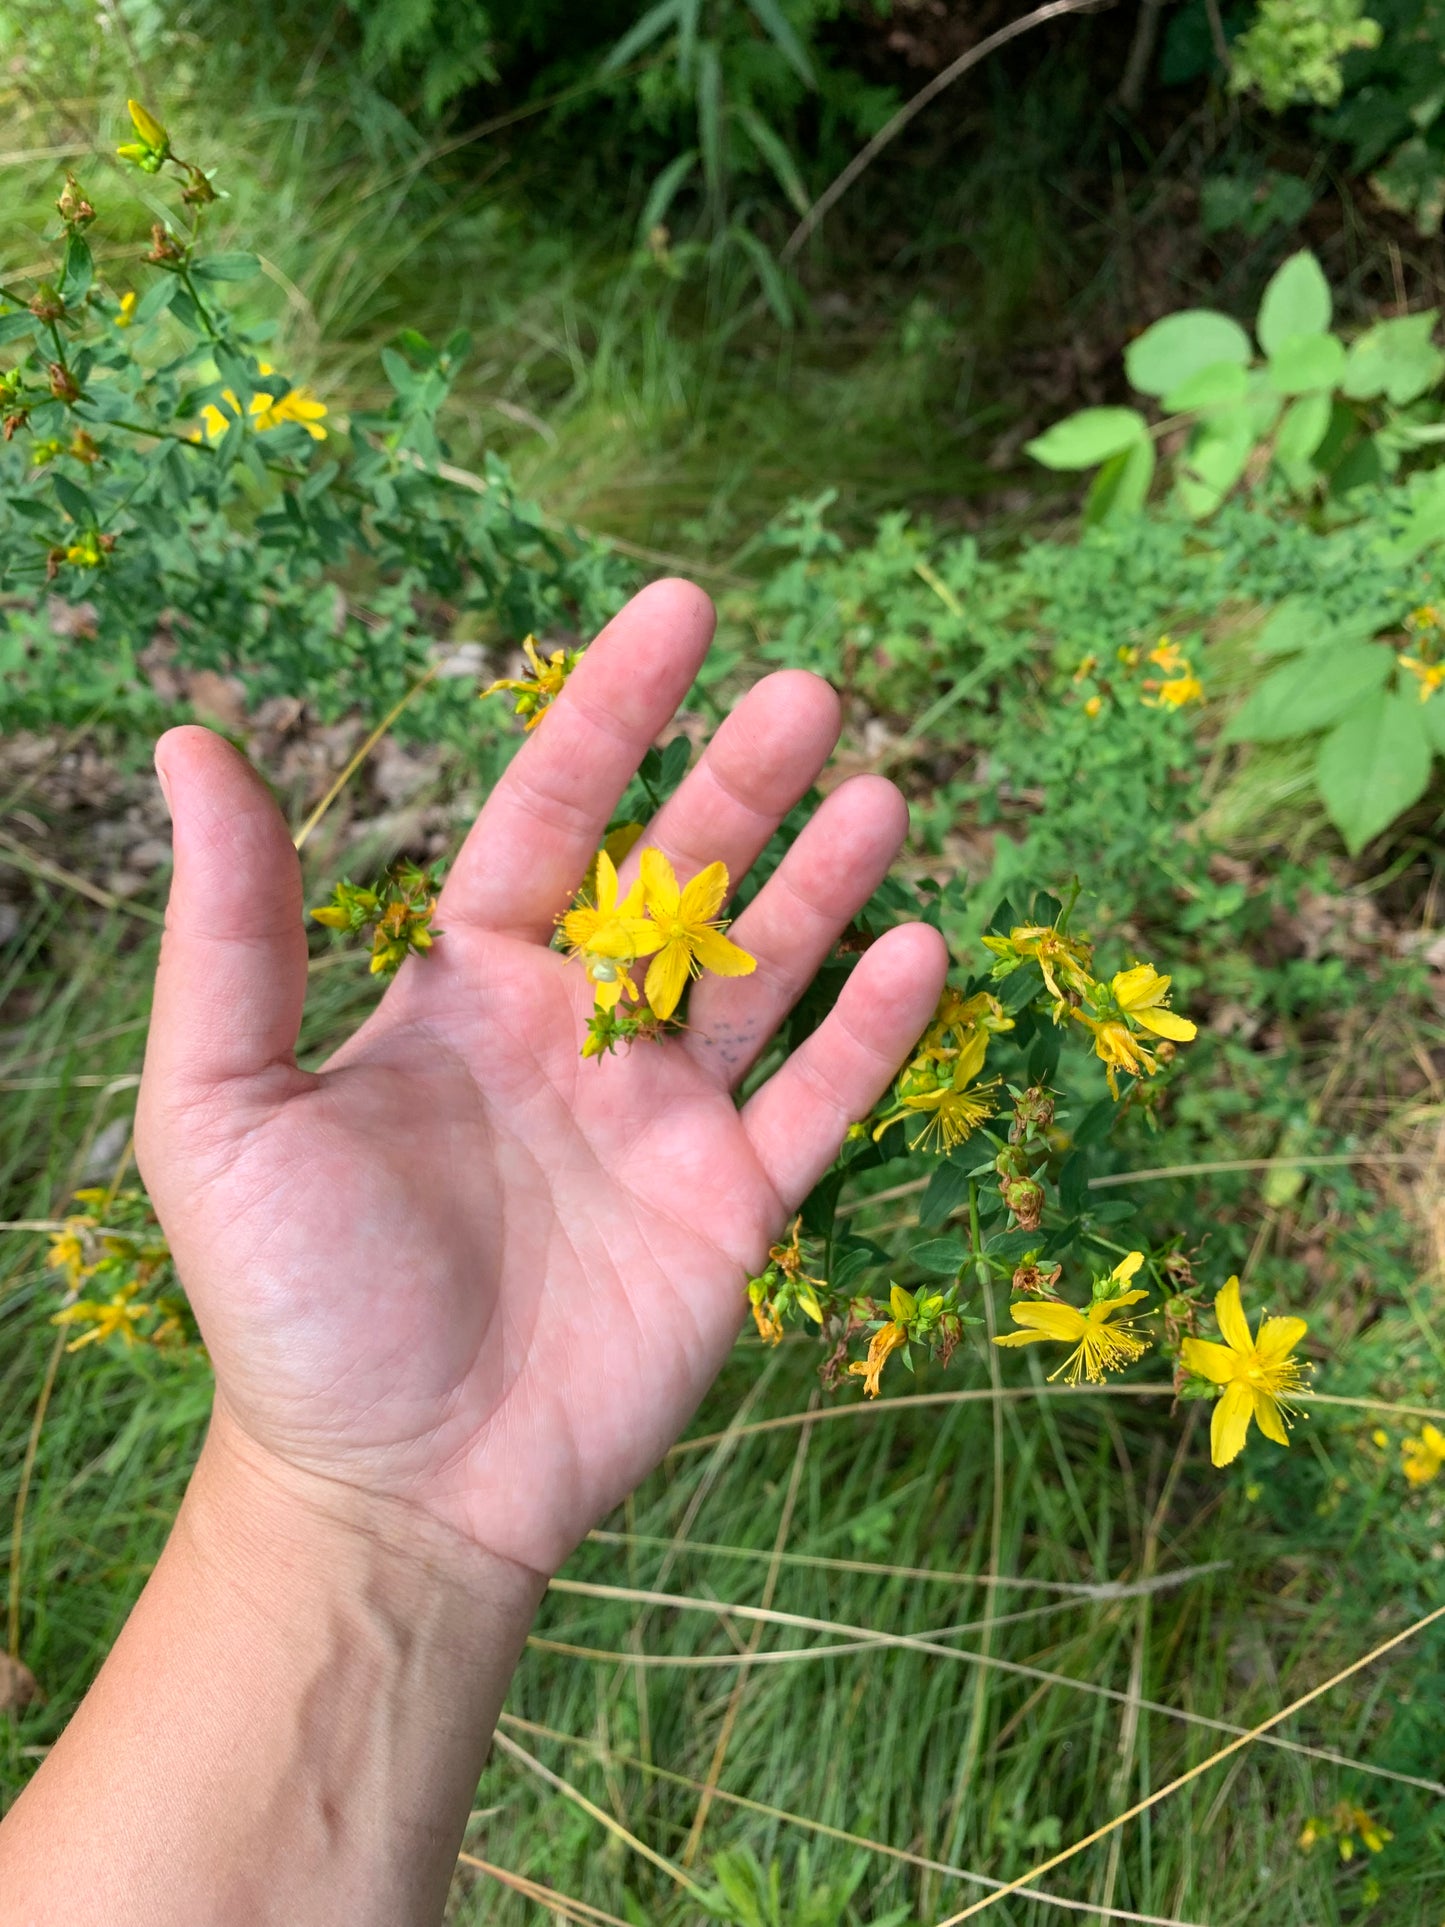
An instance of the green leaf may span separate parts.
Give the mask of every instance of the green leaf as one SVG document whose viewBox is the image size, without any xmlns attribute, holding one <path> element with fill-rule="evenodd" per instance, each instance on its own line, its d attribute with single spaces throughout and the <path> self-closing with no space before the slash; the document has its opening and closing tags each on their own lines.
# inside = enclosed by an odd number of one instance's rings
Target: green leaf
<svg viewBox="0 0 1445 1927">
<path fill-rule="evenodd" d="M 722 73 L 718 47 L 711 41 L 705 41 L 698 47 L 696 98 L 700 145 L 704 175 L 710 195 L 718 202 L 722 199 L 725 168 L 723 128 Z"/>
<path fill-rule="evenodd" d="M 1326 333 L 1299 333 L 1285 338 L 1270 354 L 1268 372 L 1271 385 L 1278 393 L 1288 396 L 1326 391 L 1338 386 L 1345 372 L 1346 354 L 1342 343 L 1334 335 Z"/>
<path fill-rule="evenodd" d="M 606 76 L 617 72 L 654 41 L 678 24 L 683 10 L 683 0 L 660 0 L 660 4 L 650 9 L 615 43 L 598 69 L 599 75 Z"/>
<path fill-rule="evenodd" d="M 1314 650 L 1349 640 L 1364 640 L 1382 627 L 1383 619 L 1364 613 L 1343 621 L 1332 615 L 1325 606 L 1304 595 L 1292 595 L 1283 600 L 1264 623 L 1253 645 L 1256 654 L 1283 655 L 1303 650 Z"/>
<path fill-rule="evenodd" d="M 1411 692 L 1379 691 L 1357 706 L 1321 742 L 1316 762 L 1316 778 L 1325 805 L 1352 856 L 1422 796 L 1430 777 L 1431 751 L 1417 695 Z"/>
<path fill-rule="evenodd" d="M 171 306 L 182 286 L 174 275 L 163 275 L 153 282 L 138 302 L 133 315 L 132 326 L 140 326 L 154 319 Z"/>
<path fill-rule="evenodd" d="M 696 148 L 688 149 L 674 157 L 652 183 L 638 223 L 638 236 L 645 240 L 654 228 L 665 219 L 672 202 L 696 164 L 698 156 Z"/>
<path fill-rule="evenodd" d="M 1148 430 L 1144 417 L 1135 410 L 1118 407 L 1094 407 L 1077 412 L 1052 425 L 1045 433 L 1025 444 L 1026 452 L 1046 467 L 1056 470 L 1079 470 L 1091 467 L 1130 447 L 1134 442 L 1147 438 Z"/>
<path fill-rule="evenodd" d="M 191 273 L 202 281 L 233 282 L 251 278 L 261 270 L 258 256 L 248 252 L 229 252 L 198 259 L 192 265 Z"/>
<path fill-rule="evenodd" d="M 80 232 L 73 232 L 68 236 L 59 286 L 59 291 L 66 303 L 73 306 L 81 302 L 92 284 L 94 273 L 93 257 L 88 243 Z"/>
<path fill-rule="evenodd" d="M 1354 706 L 1378 691 L 1394 668 L 1393 653 L 1385 646 L 1353 640 L 1313 649 L 1267 676 L 1231 719 L 1225 733 L 1228 741 L 1264 743 L 1282 741 L 1309 734 L 1338 721 Z"/>
<path fill-rule="evenodd" d="M 1242 399 L 1248 386 L 1247 368 L 1236 362 L 1220 361 L 1201 369 L 1164 395 L 1162 405 L 1169 414 L 1189 413 L 1235 403 Z"/>
<path fill-rule="evenodd" d="M 1304 395 L 1293 401 L 1285 412 L 1275 438 L 1274 460 L 1296 492 L 1305 493 L 1319 478 L 1311 460 L 1329 428 L 1333 403 L 1328 393 Z"/>
<path fill-rule="evenodd" d="M 790 328 L 794 320 L 793 307 L 787 279 L 765 243 L 757 236 L 736 222 L 728 230 L 730 238 L 752 261 L 766 300 L 781 327 Z"/>
<path fill-rule="evenodd" d="M 1445 701 L 1437 690 L 1423 701 L 1416 697 L 1423 728 L 1434 749 L 1445 756 Z"/>
<path fill-rule="evenodd" d="M 1350 350 L 1341 389 L 1349 399 L 1366 400 L 1383 397 L 1397 406 L 1404 406 L 1437 385 L 1445 371 L 1445 355 L 1434 345 L 1433 334 L 1439 311 L 1434 309 L 1377 322 L 1356 340 Z"/>
<path fill-rule="evenodd" d="M 810 198 L 792 155 L 778 135 L 750 106 L 740 106 L 736 111 L 738 121 L 763 159 L 774 174 L 795 211 L 802 215 L 808 212 Z"/>
<path fill-rule="evenodd" d="M 1176 472 L 1176 488 L 1186 512 L 1199 519 L 1213 513 L 1243 474 L 1256 440 L 1256 423 L 1248 403 L 1209 417 L 1195 425 Z"/>
<path fill-rule="evenodd" d="M 0 345 L 22 338 L 33 332 L 37 325 L 35 317 L 27 311 L 0 315 Z"/>
<path fill-rule="evenodd" d="M 1333 310 L 1329 287 L 1316 256 L 1304 249 L 1289 257 L 1276 272 L 1265 289 L 1256 320 L 1256 334 L 1261 348 L 1270 358 L 1291 335 L 1324 333 L 1328 328 Z"/>
<path fill-rule="evenodd" d="M 1139 514 L 1145 506 L 1156 463 L 1155 446 L 1150 438 L 1136 441 L 1107 460 L 1091 482 L 1085 501 L 1083 519 L 1086 526 L 1118 527 Z"/>
<path fill-rule="evenodd" d="M 95 528 L 97 520 L 95 510 L 89 496 L 62 473 L 52 472 L 51 481 L 54 493 L 64 512 L 80 528 Z"/>
<path fill-rule="evenodd" d="M 939 1239 L 927 1240 L 911 1248 L 908 1256 L 915 1268 L 934 1275 L 955 1274 L 969 1258 L 968 1248 L 960 1236 L 954 1234 Z"/>
<path fill-rule="evenodd" d="M 816 78 L 807 53 L 795 29 L 776 0 L 748 0 L 748 5 L 757 20 L 805 85 L 811 89 L 816 87 Z"/>
<path fill-rule="evenodd" d="M 1246 366 L 1252 358 L 1250 340 L 1242 327 L 1230 317 L 1214 310 L 1185 310 L 1156 321 L 1131 343 L 1125 353 L 1125 370 L 1132 387 L 1152 397 L 1164 397 L 1205 370 L 1220 364 Z"/>
<path fill-rule="evenodd" d="M 965 1204 L 968 1198 L 969 1179 L 965 1168 L 946 1159 L 933 1170 L 920 1202 L 919 1223 L 926 1229 L 935 1228 Z"/>
</svg>

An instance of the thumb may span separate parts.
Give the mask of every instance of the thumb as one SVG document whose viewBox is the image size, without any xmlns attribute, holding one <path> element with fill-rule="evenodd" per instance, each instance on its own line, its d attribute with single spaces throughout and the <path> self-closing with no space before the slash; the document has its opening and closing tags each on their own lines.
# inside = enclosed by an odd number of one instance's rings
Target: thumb
<svg viewBox="0 0 1445 1927">
<path fill-rule="evenodd" d="M 142 1102 L 185 1105 L 210 1095 L 217 1085 L 277 1068 L 292 1071 L 305 994 L 307 952 L 299 862 L 284 821 L 266 786 L 240 753 L 207 729 L 191 725 L 170 730 L 156 746 L 156 768 L 172 816 L 174 870 L 159 961 L 145 1067 Z"/>
</svg>

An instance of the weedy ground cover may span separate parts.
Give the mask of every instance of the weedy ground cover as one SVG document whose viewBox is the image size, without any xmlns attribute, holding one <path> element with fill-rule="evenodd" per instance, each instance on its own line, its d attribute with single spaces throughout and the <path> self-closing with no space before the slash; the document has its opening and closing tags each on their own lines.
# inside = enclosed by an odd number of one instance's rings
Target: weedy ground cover
<svg viewBox="0 0 1445 1927">
<path fill-rule="evenodd" d="M 1429 441 L 1337 502 L 1244 465 L 1207 517 L 1159 496 L 1120 522 L 998 546 L 901 512 L 860 531 L 858 473 L 842 529 L 820 492 L 752 525 L 722 566 L 724 646 L 695 716 L 648 764 L 620 817 L 639 822 L 677 780 L 720 703 L 776 662 L 819 668 L 845 693 L 848 761 L 896 773 L 915 803 L 917 846 L 856 937 L 920 906 L 940 920 L 959 958 L 959 997 L 991 999 L 930 1037 L 880 1114 L 755 1283 L 754 1322 L 683 1446 L 573 1560 L 539 1620 L 456 1877 L 454 1919 L 939 1921 L 988 1896 L 1305 1695 L 1438 1605 L 1445 1368 L 1432 1247 L 1440 1078 L 1433 796 L 1427 782 L 1367 832 L 1355 865 L 1331 834 L 1292 732 L 1240 726 L 1281 662 L 1340 632 L 1432 716 L 1430 631 L 1439 505 Z M 209 1378 L 144 1220 L 125 1155 L 165 870 L 98 854 L 100 819 L 144 814 L 143 744 L 156 724 L 210 701 L 277 779 L 305 836 L 311 902 L 360 927 L 382 970 L 316 931 L 302 1062 L 321 1062 L 426 925 L 424 873 L 397 873 L 398 921 L 365 897 L 395 857 L 434 863 L 512 741 L 496 679 L 546 728 L 543 680 L 516 651 L 533 628 L 543 674 L 647 565 L 525 501 L 451 438 L 463 349 L 401 338 L 376 375 L 323 352 L 347 300 L 392 285 L 362 227 L 309 367 L 248 303 L 242 206 L 193 254 L 185 220 L 111 264 L 74 204 L 5 276 L 17 429 L 8 447 L 6 844 L 15 921 L 7 944 L 0 1275 L 0 1505 L 10 1522 L 6 1642 L 44 1692 L 0 1720 L 6 1791 L 20 1784 L 91 1676 L 156 1556 L 204 1424 Z M 1439 1635 L 1427 1630 L 1038 1882 L 1047 1899 L 1007 1896 L 996 1917 L 1436 1923 L 1440 1914 Z M 1250 1304 L 1306 1320 L 1316 1385 L 1287 1451 L 1254 1434 L 1231 1467 L 1210 1464 L 1211 1404 L 1175 1395 L 1168 1355 L 1234 1274 Z M 1082 1321 L 1133 1252 L 1148 1253 L 1154 1352 L 1067 1378 L 1078 1334 L 1011 1352 L 1009 1303 Z M 1167 1063 L 1127 1007 L 1150 960 L 1201 1033 Z M 1023 929 L 1064 939 L 1073 882 L 1098 962 L 1053 995 Z M 599 992 L 651 978 L 651 934 L 588 949 L 597 923 L 572 932 Z M 702 543 L 737 526 L 735 483 L 711 450 L 707 514 L 671 524 Z M 614 467 L 577 480 L 567 514 L 600 525 L 616 501 Z M 757 419 L 748 379 L 718 375 L 723 415 Z M 660 355 L 641 423 L 690 365 Z M 597 390 L 558 419 L 579 435 L 598 419 Z M 818 1385 L 821 1320 L 833 1347 L 841 1388 Z M 654 445 L 625 421 L 613 446 L 643 463 Z M 383 742 L 352 772 L 371 729 L 410 697 Z M 1281 707 L 1302 738 L 1338 719 Z M 104 773 L 104 808 L 82 810 L 88 767 Z M 134 130 L 148 157 L 169 143 L 158 122 Z M 1000 1065 L 1014 1088 L 970 1108 Z"/>
</svg>

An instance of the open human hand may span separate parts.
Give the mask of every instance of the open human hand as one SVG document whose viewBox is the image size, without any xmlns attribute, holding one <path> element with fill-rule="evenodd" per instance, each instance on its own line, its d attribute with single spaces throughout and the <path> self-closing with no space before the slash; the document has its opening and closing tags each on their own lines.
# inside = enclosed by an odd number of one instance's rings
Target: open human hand
<svg viewBox="0 0 1445 1927">
<path fill-rule="evenodd" d="M 317 1074 L 295 1063 L 307 965 L 299 863 L 275 802 L 239 754 L 203 728 L 174 729 L 158 745 L 157 764 L 174 820 L 175 868 L 138 1114 L 139 1160 L 216 1368 L 217 1427 L 280 1470 L 416 1507 L 491 1552 L 544 1574 L 661 1458 L 716 1374 L 746 1312 L 744 1281 L 927 1024 L 947 969 L 943 941 L 923 924 L 894 928 L 864 954 L 825 1023 L 738 1109 L 732 1093 L 892 861 L 907 829 L 904 800 L 882 777 L 856 776 L 833 791 L 729 934 L 758 960 L 752 975 L 696 984 L 686 1033 L 593 1062 L 578 1055 L 593 992 L 583 972 L 548 944 L 640 759 L 685 694 L 711 640 L 711 605 L 686 582 L 648 587 L 602 633 L 489 797 L 452 867 L 439 907 L 436 949 L 405 963 L 375 1012 Z M 745 695 L 646 834 L 686 879 L 719 858 L 735 884 L 826 762 L 840 728 L 838 699 L 820 678 L 784 670 Z"/>
</svg>

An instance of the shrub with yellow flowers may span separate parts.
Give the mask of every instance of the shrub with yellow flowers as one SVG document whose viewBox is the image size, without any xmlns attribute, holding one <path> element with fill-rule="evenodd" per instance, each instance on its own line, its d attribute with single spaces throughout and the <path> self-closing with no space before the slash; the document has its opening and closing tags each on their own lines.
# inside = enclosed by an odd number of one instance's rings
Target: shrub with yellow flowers
<svg viewBox="0 0 1445 1927">
<path fill-rule="evenodd" d="M 535 505 L 517 499 L 505 464 L 489 454 L 479 475 L 452 468 L 437 423 L 469 345 L 463 330 L 438 347 L 408 328 L 381 355 L 391 399 L 375 411 L 348 413 L 301 377 L 267 313 L 259 256 L 214 241 L 227 204 L 221 176 L 147 104 L 133 101 L 120 154 L 145 194 L 111 198 L 71 174 L 56 199 L 51 264 L 34 268 L 35 240 L 24 237 L 24 269 L 0 270 L 0 586 L 8 605 L 0 643 L 0 729 L 66 727 L 103 709 L 116 720 L 154 725 L 183 718 L 157 663 L 238 675 L 250 695 L 302 697 L 325 719 L 357 708 L 376 715 L 432 674 L 398 728 L 496 761 L 500 732 L 476 729 L 477 667 L 458 655 L 459 642 L 496 647 L 495 674 L 516 636 L 596 628 L 622 603 L 632 576 L 598 541 L 546 523 Z M 566 644 L 535 660 L 542 681 L 566 674 Z M 548 697 L 519 690 L 519 707 L 539 717 Z M 157 218 L 157 194 L 170 197 L 171 215 Z"/>
<path fill-rule="evenodd" d="M 840 1158 L 746 1288 L 758 1338 L 775 1346 L 793 1329 L 817 1331 L 826 1348 L 822 1374 L 832 1388 L 859 1377 L 865 1397 L 879 1397 L 890 1358 L 912 1371 L 918 1354 L 948 1364 L 972 1328 L 1000 1322 L 993 1297 L 1003 1287 L 1012 1328 L 992 1335 L 997 1348 L 1050 1347 L 1056 1359 L 1050 1378 L 1099 1385 L 1157 1348 L 1171 1361 L 1178 1398 L 1212 1400 L 1211 1454 L 1220 1467 L 1238 1458 L 1251 1428 L 1283 1445 L 1308 1371 L 1295 1353 L 1307 1329 L 1301 1318 L 1263 1316 L 1252 1333 L 1234 1276 L 1214 1296 L 1218 1341 L 1201 1334 L 1207 1287 L 1177 1250 L 1150 1255 L 1115 1242 L 1103 1209 L 1089 1209 L 1089 1152 L 1124 1110 L 1150 1115 L 1196 1025 L 1172 1005 L 1172 980 L 1145 960 L 1100 973 L 1090 938 L 1072 926 L 1079 885 L 1063 901 L 1036 896 L 1023 918 L 1002 905 L 971 974 L 960 960 L 930 1022 L 875 1115 L 854 1124 Z M 623 813 L 596 855 L 577 899 L 558 920 L 556 941 L 586 981 L 592 1008 L 578 1028 L 582 1058 L 661 1044 L 687 1024 L 688 986 L 701 975 L 746 976 L 756 961 L 725 934 L 730 877 L 719 861 L 682 880 L 623 800 Z M 922 1190 L 920 1225 L 942 1232 L 894 1252 L 849 1231 L 843 1188 L 859 1180 L 853 1211 L 868 1204 L 867 1173 L 903 1159 L 928 1175 L 889 1192 Z M 960 886 L 926 887 L 923 902 L 892 879 L 867 907 L 836 971 L 900 916 L 921 913 L 937 922 Z M 542 724 L 574 663 L 530 652 L 531 678 L 505 681 L 482 693 L 514 695 L 527 730 Z M 354 933 L 378 918 L 390 881 L 371 892 L 343 883 L 317 920 Z M 663 762 L 654 750 L 639 779 L 654 808 Z M 1088 1066 L 1102 1072 L 1107 1096 L 1087 1096 Z M 431 948 L 430 895 L 415 950 Z M 674 782 L 688 758 L 668 754 Z"/>
</svg>

